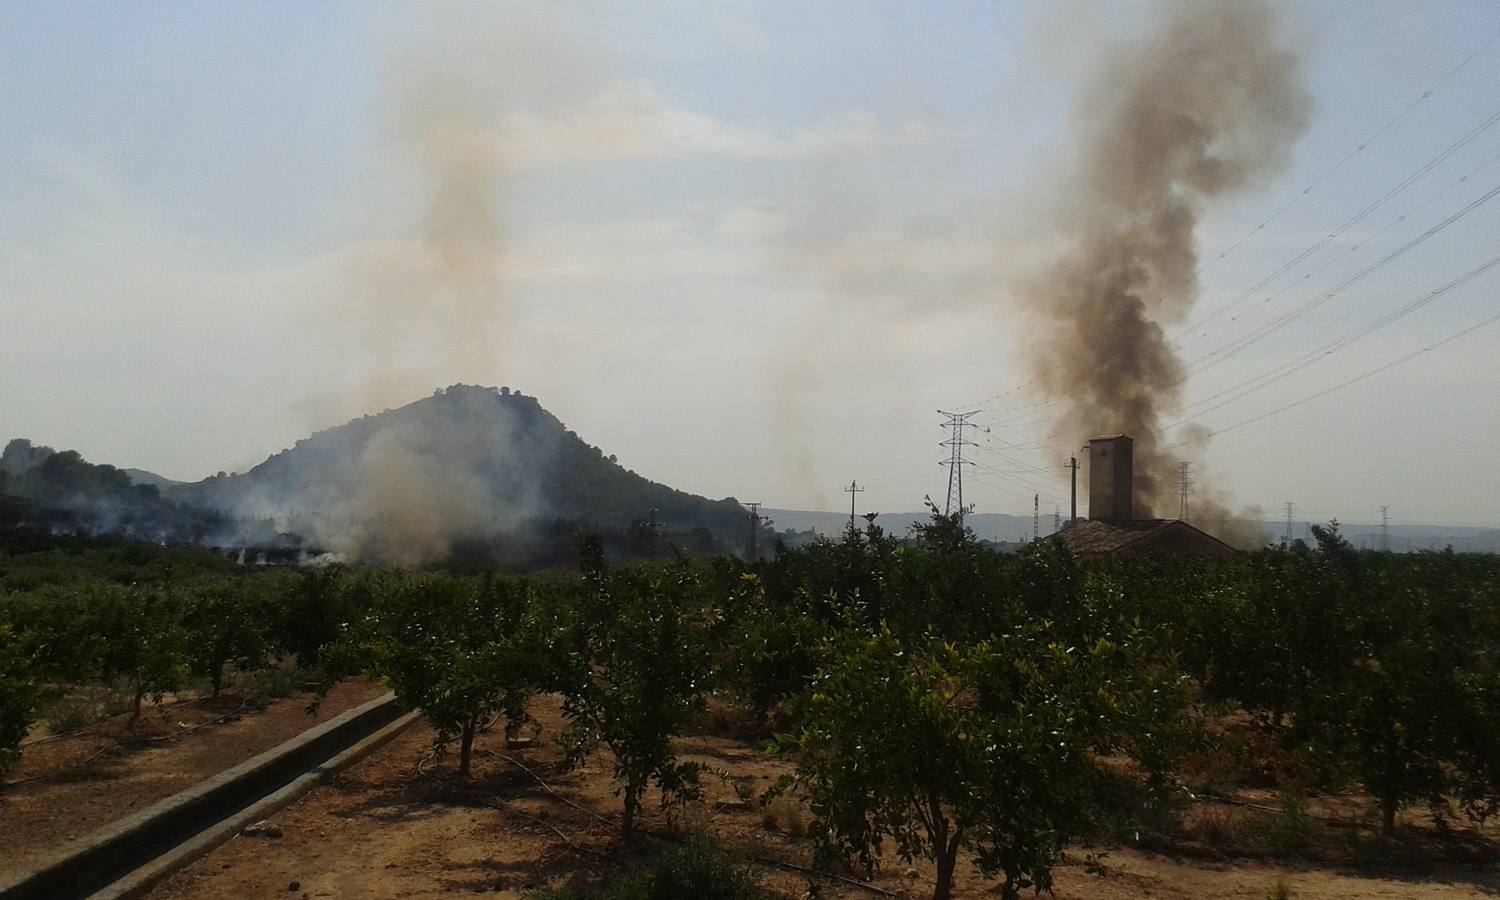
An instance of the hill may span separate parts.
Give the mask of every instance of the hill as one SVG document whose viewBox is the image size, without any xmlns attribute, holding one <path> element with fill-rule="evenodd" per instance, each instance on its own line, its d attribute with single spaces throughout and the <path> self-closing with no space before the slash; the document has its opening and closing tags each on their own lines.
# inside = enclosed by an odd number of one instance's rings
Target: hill
<svg viewBox="0 0 1500 900">
<path fill-rule="evenodd" d="M 134 468 L 126 468 L 121 470 L 128 476 L 132 484 L 140 485 L 154 486 L 159 492 L 183 483 L 146 470 Z"/>
<path fill-rule="evenodd" d="M 58 451 L 23 439 L 13 439 L 0 451 L 0 526 L 37 529 L 57 533 L 116 536 L 159 543 L 214 543 L 234 533 L 234 525 L 215 513 L 163 498 L 158 485 L 134 482 L 128 470 L 88 462 L 75 450 Z"/>
<path fill-rule="evenodd" d="M 357 559 L 400 564 L 418 564 L 458 557 L 488 564 L 534 565 L 567 559 L 578 527 L 601 532 L 614 555 L 645 555 L 651 540 L 645 521 L 656 508 L 662 536 L 687 552 L 706 553 L 738 548 L 745 538 L 746 513 L 733 498 L 716 501 L 679 491 L 636 474 L 581 439 L 531 397 L 504 389 L 454 385 L 425 399 L 314 434 L 244 473 L 164 488 L 163 496 L 250 522 L 268 522 L 274 531 L 301 535 L 317 546 Z"/>
</svg>

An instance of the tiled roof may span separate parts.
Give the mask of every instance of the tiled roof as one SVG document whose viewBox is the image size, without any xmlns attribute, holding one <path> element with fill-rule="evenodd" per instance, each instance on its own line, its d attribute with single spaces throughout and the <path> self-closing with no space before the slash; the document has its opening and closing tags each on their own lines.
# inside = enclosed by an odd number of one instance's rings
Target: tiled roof
<svg viewBox="0 0 1500 900">
<path fill-rule="evenodd" d="M 1137 540 L 1170 524 L 1177 520 L 1159 519 L 1144 519 L 1118 522 L 1107 522 L 1100 520 L 1084 520 L 1065 528 L 1060 535 L 1078 555 L 1083 556 L 1112 553 Z"/>
</svg>

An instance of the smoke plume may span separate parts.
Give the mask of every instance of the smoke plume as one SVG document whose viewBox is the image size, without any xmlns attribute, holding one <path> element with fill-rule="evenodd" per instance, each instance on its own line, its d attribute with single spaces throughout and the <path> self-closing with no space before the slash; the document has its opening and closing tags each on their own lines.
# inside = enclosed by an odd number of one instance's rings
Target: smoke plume
<svg viewBox="0 0 1500 900">
<path fill-rule="evenodd" d="M 1022 299 L 1043 328 L 1030 363 L 1040 392 L 1063 407 L 1051 437 L 1074 447 L 1095 435 L 1124 432 L 1134 437 L 1138 515 L 1175 513 L 1175 461 L 1163 446 L 1162 418 L 1180 407 L 1185 370 L 1163 327 L 1185 320 L 1197 297 L 1195 228 L 1205 208 L 1262 183 L 1285 167 L 1293 144 L 1307 124 L 1309 104 L 1297 55 L 1287 47 L 1270 7 L 1254 0 L 1197 0 L 1169 5 L 1157 29 L 1103 67 L 1081 110 L 1078 167 L 1063 189 L 1068 199 L 1058 213 L 1066 250 L 1043 274 L 1024 285 Z M 1222 514 L 1200 500 L 1196 520 Z"/>
<path fill-rule="evenodd" d="M 399 186 L 372 184 L 373 209 L 393 208 L 409 214 L 410 236 L 376 242 L 351 258 L 344 293 L 352 345 L 348 358 L 361 390 L 339 401 L 361 411 L 405 404 L 444 384 L 468 382 L 494 384 L 506 381 L 519 345 L 508 292 L 507 206 L 517 165 L 513 145 L 498 138 L 508 120 L 534 109 L 577 100 L 593 88 L 587 58 L 545 9 L 484 9 L 443 3 L 425 5 L 424 26 L 395 38 L 385 58 L 379 146 L 393 151 L 389 174 Z M 411 427 L 383 430 L 354 450 L 357 475 L 313 513 L 295 495 L 273 492 L 256 500 L 255 512 L 280 519 L 301 515 L 305 529 L 325 545 L 357 558 L 413 565 L 443 557 L 457 541 L 478 534 L 512 532 L 536 512 L 532 494 L 513 484 L 497 492 L 492 460 L 513 454 L 518 439 L 500 419 L 486 419 L 471 433 L 453 423 L 426 423 L 446 430 L 433 435 Z M 461 454 L 435 452 L 440 438 L 482 443 Z"/>
</svg>

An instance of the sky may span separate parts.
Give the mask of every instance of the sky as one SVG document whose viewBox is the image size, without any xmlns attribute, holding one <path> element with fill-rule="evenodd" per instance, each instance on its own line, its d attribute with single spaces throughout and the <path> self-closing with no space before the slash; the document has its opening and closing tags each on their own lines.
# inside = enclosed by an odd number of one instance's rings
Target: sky
<svg viewBox="0 0 1500 900">
<path fill-rule="evenodd" d="M 0 439 L 19 437 L 183 480 L 246 469 L 308 434 L 460 382 L 509 386 L 535 396 L 572 429 L 642 475 L 697 493 L 796 508 L 842 509 L 857 478 L 861 510 L 909 511 L 947 492 L 940 410 L 977 410 L 964 500 L 987 512 L 1067 511 L 1066 458 L 1086 439 L 1052 436 L 1025 364 L 1040 334 L 1014 299 L 1014 283 L 1056 248 L 1046 210 L 1068 201 L 1072 160 L 1101 58 L 1149 29 L 1161 10 L 1155 3 L 660 3 L 629 4 L 0 3 Z M 1281 6 L 1284 41 L 1300 55 L 1312 113 L 1287 165 L 1264 183 L 1205 208 L 1198 232 L 1200 296 L 1178 346 L 1191 368 L 1181 420 L 1217 434 L 1193 444 L 1199 484 L 1277 519 L 1290 501 L 1299 520 L 1377 521 L 1383 504 L 1395 522 L 1500 525 L 1500 322 L 1419 353 L 1500 311 L 1500 267 L 1487 270 L 1326 356 L 1320 350 L 1481 266 L 1499 252 L 1500 124 L 1500 6 L 1492 2 L 1317 2 Z M 1320 296 L 1316 308 L 1236 351 L 1237 339 Z M 1241 397 L 1242 386 L 1312 351 L 1312 363 Z M 1314 394 L 1405 357 L 1405 361 L 1319 398 Z M 1340 285 L 1397 250 L 1400 254 L 1347 288 Z"/>
</svg>

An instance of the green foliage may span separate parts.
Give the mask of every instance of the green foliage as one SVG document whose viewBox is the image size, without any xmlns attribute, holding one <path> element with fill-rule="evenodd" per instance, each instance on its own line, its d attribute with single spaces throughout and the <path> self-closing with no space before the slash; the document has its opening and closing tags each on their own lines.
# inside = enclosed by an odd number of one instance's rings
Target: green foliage
<svg viewBox="0 0 1500 900">
<path fill-rule="evenodd" d="M 133 693 L 132 723 L 141 714 L 142 702 L 147 697 L 160 704 L 164 695 L 185 685 L 189 673 L 190 639 L 183 621 L 182 598 L 176 593 L 160 589 L 133 590 L 111 589 L 96 597 L 95 621 L 106 637 L 99 660 L 100 671 L 104 678 L 124 678 Z"/>
<path fill-rule="evenodd" d="M 535 634 L 530 629 L 532 595 L 526 584 L 485 577 L 481 579 L 439 574 L 423 575 L 388 574 L 374 577 L 366 594 L 376 599 L 341 642 L 325 650 L 325 667 L 339 675 L 356 670 L 386 680 L 404 704 L 419 709 L 436 730 L 439 747 L 456 736 L 460 741 L 459 777 L 469 777 L 474 737 L 491 714 L 503 713 L 509 733 L 526 720 L 526 711 L 536 679 Z"/>
<path fill-rule="evenodd" d="M 286 691 L 301 677 L 290 662 L 319 666 L 328 678 L 358 670 L 384 678 L 431 719 L 442 741 L 458 737 L 463 771 L 475 739 L 491 721 L 521 722 L 531 690 L 557 690 L 570 724 L 564 741 L 573 761 L 601 746 L 611 751 L 629 828 L 653 783 L 666 801 L 697 796 L 697 769 L 678 760 L 672 741 L 699 718 L 708 689 L 742 705 L 732 717 L 789 732 L 782 745 L 798 748 L 822 849 L 873 864 L 883 851 L 934 858 L 950 886 L 956 847 L 968 847 L 1005 893 L 1044 885 L 1067 836 L 1102 816 L 1168 829 L 1188 762 L 1200 767 L 1213 732 L 1224 764 L 1205 783 L 1233 787 L 1234 774 L 1311 791 L 1361 784 L 1379 801 L 1388 834 L 1400 809 L 1425 802 L 1443 823 L 1456 813 L 1480 822 L 1500 808 L 1500 561 L 1438 552 L 1399 556 L 1355 551 L 1332 529 L 1317 529 L 1315 546 L 1210 561 L 1147 557 L 1081 565 L 1060 541 L 1044 541 L 1013 557 L 986 550 L 955 516 L 937 515 L 904 539 L 874 524 L 749 563 L 729 558 L 609 570 L 610 542 L 586 537 L 569 557 L 582 572 L 524 580 L 487 574 L 248 570 L 212 554 L 144 544 L 114 545 L 0 529 L 0 751 L 9 759 L 36 710 L 40 684 L 60 721 L 82 700 L 126 692 L 133 706 L 181 688 L 192 671 L 217 690 L 233 672 L 244 686 Z M 1305 810 L 1293 804 L 1267 823 L 1266 842 L 1291 854 L 1307 843 Z M 59 473 L 107 479 L 64 456 Z"/>
<path fill-rule="evenodd" d="M 814 618 L 787 614 L 786 610 L 769 601 L 760 577 L 754 574 L 719 573 L 728 586 L 722 589 L 721 624 L 711 643 L 719 651 L 718 668 L 720 683 L 748 706 L 758 720 L 763 720 L 777 705 L 796 697 L 805 690 L 815 672 L 817 647 L 829 628 Z"/>
<path fill-rule="evenodd" d="M 874 633 L 851 628 L 828 643 L 825 666 L 818 672 L 802 735 L 783 744 L 800 752 L 800 776 L 811 794 L 822 853 L 852 855 L 868 869 L 875 865 L 888 838 L 902 859 L 931 858 L 938 866 L 934 900 L 950 897 L 959 848 L 968 847 L 983 874 L 1003 876 L 1002 896 L 1015 897 L 1025 887 L 1050 888 L 1050 868 L 1085 817 L 1091 770 L 1088 753 L 1100 715 L 1091 698 L 1096 692 L 1089 653 L 1052 643 L 1044 628 L 1033 627 L 965 646 L 930 641 L 908 645 L 886 628 Z"/>
<path fill-rule="evenodd" d="M 360 609 L 367 609 L 377 601 L 369 591 L 367 582 L 356 582 L 350 586 L 343 572 L 334 568 L 312 570 L 283 578 L 278 586 L 281 593 L 280 614 L 275 626 L 276 641 L 281 648 L 294 655 L 302 666 L 312 668 L 318 666 L 321 649 L 338 641 L 343 635 L 343 630 Z"/>
<path fill-rule="evenodd" d="M 209 679 L 213 696 L 217 697 L 223 686 L 226 666 L 232 664 L 242 672 L 266 668 L 273 650 L 269 599 L 262 594 L 260 582 L 217 580 L 200 582 L 189 592 L 184 620 L 190 639 L 192 672 Z"/>
<path fill-rule="evenodd" d="M 1393 835 L 1397 811 L 1411 803 L 1425 800 L 1440 818 L 1454 795 L 1473 817 L 1490 815 L 1500 795 L 1500 730 L 1492 724 L 1500 713 L 1500 674 L 1493 652 L 1496 646 L 1492 612 L 1472 585 L 1442 578 L 1454 568 L 1451 554 L 1421 554 L 1403 568 L 1369 566 L 1333 529 L 1314 529 L 1320 552 L 1330 562 L 1332 601 L 1341 613 L 1342 628 L 1328 649 L 1334 663 L 1317 688 L 1299 701 L 1292 737 L 1353 773 L 1380 802 L 1384 835 Z"/>
<path fill-rule="evenodd" d="M 0 622 L 0 771 L 4 771 L 19 758 L 21 742 L 35 718 L 38 701 L 38 691 L 30 676 L 29 663 L 9 625 Z"/>
<path fill-rule="evenodd" d="M 698 795 L 698 766 L 677 761 L 672 742 L 701 712 L 711 667 L 707 640 L 714 623 L 695 602 L 701 589 L 697 573 L 684 563 L 666 568 L 644 568 L 611 572 L 592 570 L 587 574 L 553 656 L 565 715 L 571 722 L 563 741 L 574 764 L 602 744 L 611 751 L 624 802 L 623 828 L 632 832 L 642 795 L 653 780 L 661 792 L 663 804 L 672 798 L 691 799 Z"/>
<path fill-rule="evenodd" d="M 612 879 L 603 886 L 592 889 L 570 889 L 541 895 L 540 900 L 701 900 L 770 900 L 771 895 L 759 887 L 758 880 L 748 868 L 736 862 L 714 845 L 702 839 L 695 839 L 684 845 L 665 849 L 648 869 Z"/>
</svg>

